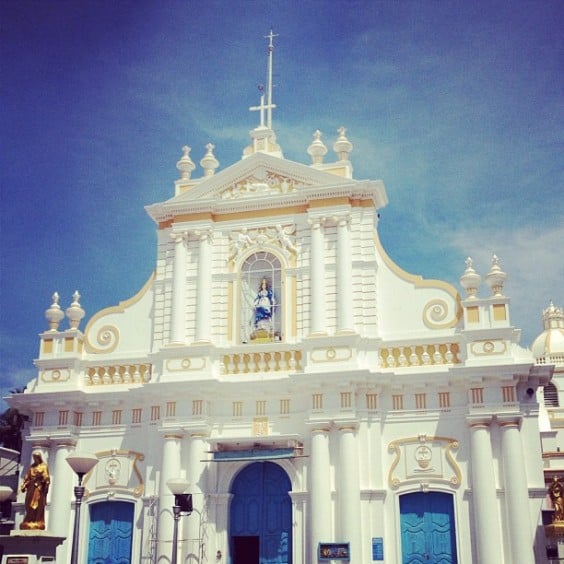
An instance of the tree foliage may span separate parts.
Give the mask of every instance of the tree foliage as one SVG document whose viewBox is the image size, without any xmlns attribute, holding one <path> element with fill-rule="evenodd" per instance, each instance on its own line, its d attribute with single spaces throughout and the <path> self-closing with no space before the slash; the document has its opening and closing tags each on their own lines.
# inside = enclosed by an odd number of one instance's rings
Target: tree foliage
<svg viewBox="0 0 564 564">
<path fill-rule="evenodd" d="M 16 408 L 8 407 L 0 416 L 0 444 L 6 448 L 21 452 L 22 442 L 22 432 L 26 418 Z M 15 390 L 11 390 L 11 393 L 22 393 L 25 389 L 17 389 Z"/>
</svg>

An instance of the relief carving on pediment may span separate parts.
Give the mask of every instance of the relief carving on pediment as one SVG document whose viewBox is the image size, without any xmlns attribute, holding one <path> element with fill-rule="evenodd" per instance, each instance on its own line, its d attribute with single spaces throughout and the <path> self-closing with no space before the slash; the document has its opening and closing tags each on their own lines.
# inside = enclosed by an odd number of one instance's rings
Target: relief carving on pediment
<svg viewBox="0 0 564 564">
<path fill-rule="evenodd" d="M 254 175 L 232 184 L 221 192 L 221 198 L 225 200 L 253 197 L 261 195 L 278 195 L 287 194 L 295 191 L 298 187 L 302 186 L 311 185 L 301 181 L 267 171 L 256 171 Z"/>
</svg>

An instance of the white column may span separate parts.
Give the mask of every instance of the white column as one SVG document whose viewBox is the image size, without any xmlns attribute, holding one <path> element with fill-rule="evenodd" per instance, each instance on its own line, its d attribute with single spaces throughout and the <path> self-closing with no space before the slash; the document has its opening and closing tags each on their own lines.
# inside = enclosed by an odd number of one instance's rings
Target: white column
<svg viewBox="0 0 564 564">
<path fill-rule="evenodd" d="M 489 422 L 470 423 L 471 443 L 471 459 L 472 498 L 475 527 L 477 554 L 477 561 L 481 564 L 498 564 L 503 561 L 500 547 L 502 546 L 498 507 L 497 506 L 495 476 L 492 462 L 493 458 L 491 443 Z"/>
<path fill-rule="evenodd" d="M 47 524 L 47 529 L 57 536 L 67 537 L 73 532 L 68 523 L 72 523 L 71 516 L 71 501 L 73 498 L 73 486 L 77 485 L 77 481 L 76 476 L 66 459 L 74 448 L 74 444 L 67 442 L 56 443 L 51 449 L 52 455 L 49 466 L 49 471 L 51 476 L 50 499 L 50 509 Z"/>
<path fill-rule="evenodd" d="M 211 341 L 210 332 L 211 306 L 212 297 L 211 290 L 212 279 L 211 276 L 211 256 L 212 252 L 211 239 L 211 230 L 198 231 L 199 241 L 198 274 L 196 312 L 196 331 L 195 338 L 196 342 L 207 342 Z"/>
<path fill-rule="evenodd" d="M 336 302 L 337 312 L 337 330 L 343 332 L 350 332 L 354 330 L 353 313 L 352 284 L 352 268 L 350 238 L 350 216 L 338 217 L 337 228 L 336 274 L 337 290 Z"/>
<path fill-rule="evenodd" d="M 159 510 L 157 543 L 157 563 L 160 564 L 170 563 L 172 554 L 172 545 L 173 527 L 174 521 L 172 512 L 172 508 L 174 504 L 174 498 L 167 485 L 167 480 L 179 477 L 181 470 L 181 442 L 182 438 L 180 434 L 164 435 L 164 443 L 160 470 L 159 495 Z"/>
<path fill-rule="evenodd" d="M 351 564 L 362 564 L 361 518 L 359 463 L 359 456 L 357 438 L 354 426 L 344 426 L 339 428 L 340 433 L 339 442 L 338 497 L 338 511 L 340 526 L 340 534 L 338 542 L 350 542 Z"/>
<path fill-rule="evenodd" d="M 207 534 L 211 547 L 211 558 L 208 551 L 208 558 L 212 563 L 214 556 L 217 560 L 217 551 L 221 551 L 221 558 L 217 561 L 223 564 L 229 562 L 229 539 L 228 535 L 229 531 L 228 518 L 228 514 L 231 500 L 233 496 L 229 493 L 219 493 L 209 495 L 210 510 L 209 523 L 207 530 Z"/>
<path fill-rule="evenodd" d="M 190 484 L 187 491 L 192 494 L 193 506 L 193 512 L 190 516 L 186 517 L 188 542 L 186 543 L 187 549 L 184 553 L 182 562 L 199 563 L 201 553 L 200 548 L 202 540 L 202 532 L 201 527 L 204 520 L 204 496 L 203 492 L 207 489 L 203 482 L 205 478 L 204 474 L 205 464 L 203 461 L 207 450 L 204 436 L 200 434 L 192 434 L 190 440 L 188 450 L 188 461 L 187 478 Z"/>
<path fill-rule="evenodd" d="M 504 484 L 509 530 L 509 543 L 511 554 L 511 563 L 516 564 L 534 564 L 535 560 L 533 549 L 532 529 L 529 507 L 529 498 L 523 451 L 518 420 L 500 421 Z"/>
<path fill-rule="evenodd" d="M 292 530 L 292 562 L 313 562 L 313 558 L 309 556 L 309 547 L 307 541 L 307 508 L 308 496 L 306 492 L 289 492 L 292 503 L 292 521 L 293 525 Z"/>
<path fill-rule="evenodd" d="M 319 542 L 332 542 L 331 525 L 331 494 L 330 471 L 329 442 L 329 428 L 321 427 L 312 430 L 311 445 L 311 460 L 309 482 L 309 486 L 311 505 L 310 517 L 311 535 L 311 562 L 317 562 L 317 551 Z"/>
<path fill-rule="evenodd" d="M 186 309 L 185 300 L 186 262 L 186 246 L 185 248 L 186 233 L 172 233 L 171 236 L 174 242 L 173 278 L 172 291 L 171 317 L 170 338 L 170 343 L 179 344 L 184 344 L 186 339 L 185 332 L 185 313 Z"/>
<path fill-rule="evenodd" d="M 311 241 L 310 274 L 310 333 L 326 333 L 324 310 L 325 303 L 324 241 L 323 226 L 323 218 L 310 219 L 311 227 Z"/>
</svg>

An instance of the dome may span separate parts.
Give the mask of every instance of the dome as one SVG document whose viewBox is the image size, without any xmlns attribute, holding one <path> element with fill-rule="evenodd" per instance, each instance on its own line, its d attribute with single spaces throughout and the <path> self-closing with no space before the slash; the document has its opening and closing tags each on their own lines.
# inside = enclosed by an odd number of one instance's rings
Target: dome
<svg viewBox="0 0 564 564">
<path fill-rule="evenodd" d="M 534 341 L 531 348 L 535 359 L 545 358 L 550 363 L 564 363 L 564 312 L 563 308 L 555 307 L 551 301 L 549 307 L 543 311 L 543 320 L 544 330 Z M 546 358 L 547 357 L 560 357 L 558 358 Z"/>
</svg>

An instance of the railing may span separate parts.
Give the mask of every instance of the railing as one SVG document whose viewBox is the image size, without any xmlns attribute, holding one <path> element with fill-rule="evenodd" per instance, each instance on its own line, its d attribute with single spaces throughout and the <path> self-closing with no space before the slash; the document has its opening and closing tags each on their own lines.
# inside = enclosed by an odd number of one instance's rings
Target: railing
<svg viewBox="0 0 564 564">
<path fill-rule="evenodd" d="M 298 371 L 302 368 L 301 364 L 302 354 L 300 350 L 285 350 L 281 351 L 240 352 L 228 354 L 224 354 L 222 360 L 222 374 L 239 374 L 265 372 Z"/>
<path fill-rule="evenodd" d="M 125 364 L 123 365 L 114 365 L 92 366 L 87 369 L 87 373 L 85 377 L 85 384 L 90 386 L 137 383 L 148 383 L 151 379 L 152 368 L 151 364 Z"/>
<path fill-rule="evenodd" d="M 460 364 L 459 349 L 458 343 L 444 343 L 442 344 L 430 344 L 388 347 L 383 347 L 379 352 L 381 366 L 385 368 L 420 366 Z"/>
</svg>

